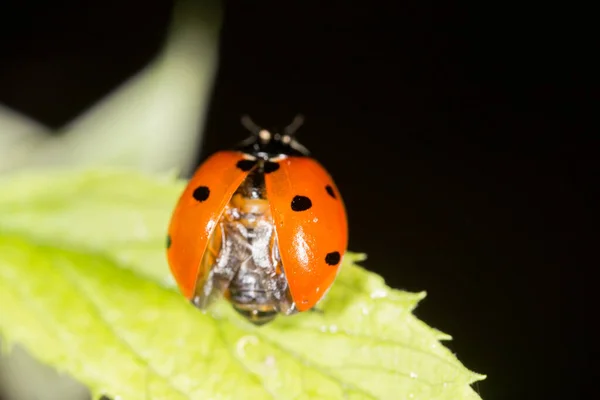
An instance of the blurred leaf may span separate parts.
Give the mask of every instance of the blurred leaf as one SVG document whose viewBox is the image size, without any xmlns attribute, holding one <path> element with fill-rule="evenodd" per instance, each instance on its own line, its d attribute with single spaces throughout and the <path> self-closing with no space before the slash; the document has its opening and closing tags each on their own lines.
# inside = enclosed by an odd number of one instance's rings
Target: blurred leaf
<svg viewBox="0 0 600 400">
<path fill-rule="evenodd" d="M 181 0 L 176 3 L 170 34 L 162 52 L 151 64 L 113 93 L 38 146 L 30 147 L 27 152 L 19 152 L 19 159 L 4 158 L 13 154 L 12 129 L 0 114 L 0 161 L 0 170 L 20 168 L 101 166 L 128 167 L 150 172 L 178 170 L 185 174 L 193 168 L 199 149 L 206 112 L 210 99 L 217 63 L 221 17 L 220 0 L 201 1 Z"/>
<path fill-rule="evenodd" d="M 49 138 L 47 128 L 28 118 L 10 109 L 0 105 L 0 173 L 17 168 L 28 161 L 31 153 L 47 139 Z"/>
<path fill-rule="evenodd" d="M 167 223 L 183 184 L 169 177 L 159 179 L 123 171 L 97 171 L 84 173 L 62 172 L 14 175 L 0 179 L 0 211 L 0 305 L 0 333 L 11 343 L 22 343 L 39 359 L 69 373 L 89 386 L 96 397 L 103 393 L 125 399 L 166 398 L 170 399 L 241 398 L 264 399 L 479 399 L 469 384 L 484 377 L 468 370 L 438 341 L 450 338 L 416 319 L 411 312 L 424 295 L 389 289 L 380 277 L 354 264 L 363 256 L 349 253 L 336 283 L 320 306 L 324 313 L 307 313 L 291 317 L 281 317 L 265 327 L 256 327 L 243 320 L 223 301 L 206 314 L 192 307 L 167 280 L 168 272 L 163 248 Z"/>
<path fill-rule="evenodd" d="M 55 369 L 48 365 L 42 364 L 21 346 L 17 344 L 6 354 L 2 354 L 0 365 L 0 400 L 18 400 L 22 399 L 29 400 L 35 399 L 44 400 L 89 400 L 89 391 L 87 387 L 67 375 L 59 374 Z M 0 338 L 0 348 L 3 344 L 1 336 Z"/>
</svg>

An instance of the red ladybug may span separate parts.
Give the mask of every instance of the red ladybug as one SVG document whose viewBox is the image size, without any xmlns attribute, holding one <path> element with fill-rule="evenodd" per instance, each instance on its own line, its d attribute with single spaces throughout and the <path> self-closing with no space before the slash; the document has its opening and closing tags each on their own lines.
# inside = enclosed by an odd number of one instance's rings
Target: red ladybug
<svg viewBox="0 0 600 400">
<path fill-rule="evenodd" d="M 289 315 L 311 309 L 325 294 L 334 282 L 347 246 L 348 230 L 345 208 L 339 191 L 327 172 L 294 137 L 295 130 L 303 123 L 300 115 L 281 133 L 272 133 L 255 125 L 247 116 L 242 123 L 252 132 L 252 136 L 231 150 L 217 152 L 207 159 L 197 170 L 179 199 L 171 219 L 167 240 L 167 255 L 171 271 L 183 295 L 201 309 L 205 309 L 219 296 L 224 295 L 238 312 L 255 324 L 261 325 L 273 320 L 278 313 Z"/>
</svg>

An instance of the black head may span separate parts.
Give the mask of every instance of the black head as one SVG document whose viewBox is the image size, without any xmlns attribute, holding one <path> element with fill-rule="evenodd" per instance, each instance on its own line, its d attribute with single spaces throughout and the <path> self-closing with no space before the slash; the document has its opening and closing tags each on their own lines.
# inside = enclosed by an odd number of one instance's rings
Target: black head
<svg viewBox="0 0 600 400">
<path fill-rule="evenodd" d="M 247 139 L 236 146 L 234 150 L 239 150 L 258 158 L 269 159 L 284 155 L 291 156 L 307 156 L 311 153 L 297 141 L 294 136 L 299 127 L 303 124 L 304 119 L 300 114 L 294 118 L 293 122 L 281 131 L 269 131 L 258 126 L 247 116 L 242 117 L 242 125 L 252 132 L 252 136 Z"/>
</svg>

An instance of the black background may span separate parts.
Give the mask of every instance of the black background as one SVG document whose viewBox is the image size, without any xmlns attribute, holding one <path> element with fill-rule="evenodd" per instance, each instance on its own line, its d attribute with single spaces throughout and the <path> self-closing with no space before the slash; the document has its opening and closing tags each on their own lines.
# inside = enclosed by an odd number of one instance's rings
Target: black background
<svg viewBox="0 0 600 400">
<path fill-rule="evenodd" d="M 343 194 L 349 214 L 351 250 L 370 254 L 364 266 L 383 275 L 390 286 L 429 294 L 415 313 L 425 322 L 455 337 L 448 345 L 468 368 L 489 375 L 476 388 L 484 399 L 511 399 L 556 398 L 564 388 L 573 400 L 582 388 L 583 355 L 574 353 L 573 341 L 582 342 L 585 323 L 579 319 L 588 300 L 579 280 L 584 268 L 574 246 L 581 238 L 576 228 L 591 208 L 582 171 L 594 162 L 585 156 L 577 135 L 584 127 L 582 120 L 567 121 L 562 115 L 575 106 L 584 89 L 569 79 L 577 68 L 561 63 L 570 57 L 563 26 L 547 19 L 548 8 L 525 10 L 522 5 L 460 4 L 437 5 L 413 0 L 402 2 L 338 2 L 240 1 L 227 3 L 222 36 L 220 70 L 212 102 L 202 156 L 240 141 L 247 133 L 239 124 L 240 114 L 247 113 L 265 127 L 286 125 L 298 111 L 307 117 L 298 137 L 330 171 Z M 0 101 L 53 127 L 62 125 L 121 83 L 151 59 L 162 43 L 172 8 L 170 1 L 71 1 L 63 3 L 4 2 L 0 10 Z M 575 300 L 569 315 L 567 301 Z"/>
</svg>

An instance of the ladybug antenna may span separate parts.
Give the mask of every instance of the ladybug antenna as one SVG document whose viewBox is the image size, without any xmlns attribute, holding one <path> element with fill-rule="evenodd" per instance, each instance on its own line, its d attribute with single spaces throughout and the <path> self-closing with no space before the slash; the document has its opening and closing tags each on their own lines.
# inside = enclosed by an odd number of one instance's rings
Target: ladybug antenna
<svg viewBox="0 0 600 400">
<path fill-rule="evenodd" d="M 247 129 L 255 136 L 259 138 L 262 143 L 268 143 L 271 139 L 271 134 L 267 129 L 262 128 L 252 121 L 248 115 L 243 115 L 241 119 L 242 125 Z M 253 137 L 252 137 L 247 140 L 253 140 Z"/>
<path fill-rule="evenodd" d="M 294 118 L 292 122 L 286 127 L 284 128 L 283 133 L 288 136 L 293 137 L 299 128 L 303 125 L 304 121 L 304 116 L 301 114 L 297 114 Z"/>
<path fill-rule="evenodd" d="M 249 116 L 250 115 L 243 115 L 241 118 L 241 124 L 248 130 L 255 135 L 258 135 L 262 129 L 262 128 L 255 123 Z"/>
</svg>

